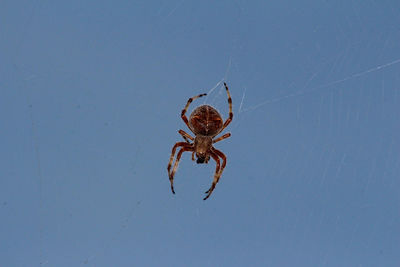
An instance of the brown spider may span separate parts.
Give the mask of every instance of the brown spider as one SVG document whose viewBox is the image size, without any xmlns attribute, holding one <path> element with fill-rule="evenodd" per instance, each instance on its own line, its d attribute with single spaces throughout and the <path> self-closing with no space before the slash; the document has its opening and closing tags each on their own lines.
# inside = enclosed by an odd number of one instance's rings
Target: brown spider
<svg viewBox="0 0 400 267">
<path fill-rule="evenodd" d="M 233 116 L 232 107 L 232 100 L 229 91 L 228 86 L 224 83 L 228 98 L 229 108 L 229 118 L 223 123 L 221 116 L 216 109 L 208 105 L 202 105 L 196 108 L 191 114 L 189 120 L 187 118 L 185 114 L 191 102 L 196 99 L 206 95 L 207 94 L 201 94 L 189 99 L 184 109 L 182 110 L 181 117 L 190 130 L 195 134 L 195 139 L 183 130 L 179 130 L 178 133 L 182 135 L 186 142 L 177 142 L 173 147 L 167 169 L 171 186 L 172 193 L 175 194 L 173 183 L 174 175 L 176 171 L 183 152 L 188 151 L 192 152 L 192 160 L 195 160 L 194 155 L 196 154 L 198 164 L 204 163 L 208 163 L 210 156 L 216 161 L 216 168 L 213 182 L 209 190 L 205 192 L 206 196 L 204 199 L 205 201 L 210 196 L 219 180 L 226 165 L 226 156 L 220 151 L 214 148 L 213 144 L 231 136 L 231 134 L 227 133 L 215 139 L 214 138 L 226 128 L 232 120 Z M 177 147 L 182 147 L 178 152 L 172 172 L 171 171 L 171 167 Z M 221 167 L 219 157 L 223 160 Z M 193 141 L 192 144 L 189 140 Z"/>
</svg>

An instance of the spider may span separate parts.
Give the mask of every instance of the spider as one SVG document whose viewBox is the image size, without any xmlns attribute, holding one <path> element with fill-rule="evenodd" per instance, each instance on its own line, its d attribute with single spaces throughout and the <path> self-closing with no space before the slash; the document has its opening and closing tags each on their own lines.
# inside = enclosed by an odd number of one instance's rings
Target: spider
<svg viewBox="0 0 400 267">
<path fill-rule="evenodd" d="M 194 138 L 183 130 L 178 131 L 182 136 L 186 142 L 177 142 L 173 147 L 169 162 L 167 167 L 172 193 L 175 194 L 173 183 L 174 176 L 183 152 L 187 151 L 192 152 L 192 159 L 194 162 L 196 154 L 197 164 L 208 163 L 210 156 L 216 161 L 216 168 L 213 181 L 211 187 L 205 192 L 206 196 L 203 200 L 205 200 L 209 198 L 219 180 L 226 165 L 226 156 L 220 151 L 213 147 L 213 144 L 225 139 L 231 136 L 231 133 L 227 133 L 215 139 L 214 138 L 224 130 L 229 125 L 233 118 L 232 105 L 232 101 L 228 87 L 225 82 L 224 84 L 228 96 L 229 112 L 229 117 L 224 123 L 221 116 L 216 109 L 208 105 L 202 105 L 196 108 L 191 114 L 188 121 L 188 119 L 185 114 L 191 102 L 196 99 L 206 95 L 207 94 L 202 94 L 189 98 L 185 107 L 181 113 L 181 117 L 189 129 L 193 132 L 195 136 Z M 171 167 L 177 147 L 181 147 L 176 157 L 176 161 L 171 172 Z M 219 157 L 222 159 L 222 166 L 221 166 Z"/>
</svg>

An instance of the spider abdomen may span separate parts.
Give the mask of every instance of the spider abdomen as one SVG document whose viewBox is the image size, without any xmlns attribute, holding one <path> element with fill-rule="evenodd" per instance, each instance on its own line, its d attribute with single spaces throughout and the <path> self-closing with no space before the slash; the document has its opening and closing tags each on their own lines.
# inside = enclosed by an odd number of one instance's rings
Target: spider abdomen
<svg viewBox="0 0 400 267">
<path fill-rule="evenodd" d="M 223 125 L 223 121 L 220 115 L 217 110 L 212 107 L 208 105 L 203 105 L 198 107 L 194 110 L 190 116 L 189 122 L 195 133 L 206 136 L 213 136 L 217 134 Z"/>
</svg>

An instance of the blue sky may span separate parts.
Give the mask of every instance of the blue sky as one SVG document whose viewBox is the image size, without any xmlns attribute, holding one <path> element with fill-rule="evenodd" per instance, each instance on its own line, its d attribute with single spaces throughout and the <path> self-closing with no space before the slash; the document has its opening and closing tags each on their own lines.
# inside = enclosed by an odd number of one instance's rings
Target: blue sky
<svg viewBox="0 0 400 267">
<path fill-rule="evenodd" d="M 400 3 L 396 1 L 185 1 L 3 1 L 0 10 L 0 89 L 1 152 L 0 157 L 0 266 L 399 266 L 400 222 L 400 144 L 399 140 L 400 86 Z M 189 133 L 179 115 L 189 97 L 208 92 L 208 97 L 193 102 L 192 108 L 205 103 L 212 105 L 226 118 L 229 111 L 222 81 L 228 82 L 233 100 L 234 120 L 226 130 L 233 135 L 215 146 L 226 154 L 228 162 L 220 181 L 211 197 L 206 201 L 201 200 L 212 181 L 215 163 L 198 165 L 190 160 L 190 153 L 184 154 L 175 177 L 176 196 L 171 194 L 166 168 L 173 144 L 182 139 L 177 132 L 181 128 Z"/>
</svg>

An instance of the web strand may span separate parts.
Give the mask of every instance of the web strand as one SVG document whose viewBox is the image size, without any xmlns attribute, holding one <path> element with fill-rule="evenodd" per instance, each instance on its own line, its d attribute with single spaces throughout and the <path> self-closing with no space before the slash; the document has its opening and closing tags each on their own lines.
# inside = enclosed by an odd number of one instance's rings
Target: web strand
<svg viewBox="0 0 400 267">
<path fill-rule="evenodd" d="M 319 89 L 326 88 L 337 84 L 342 83 L 355 78 L 383 69 L 399 63 L 400 63 L 400 59 L 398 59 L 391 62 L 381 65 L 375 67 L 364 71 L 353 74 L 345 78 L 341 79 L 325 84 L 306 90 L 307 89 L 303 90 L 288 95 L 275 98 L 271 99 L 249 107 L 250 108 L 243 109 L 242 113 L 243 112 L 245 112 L 255 110 L 265 105 L 281 101 L 285 99 L 303 95 L 314 92 L 315 91 Z"/>
</svg>

